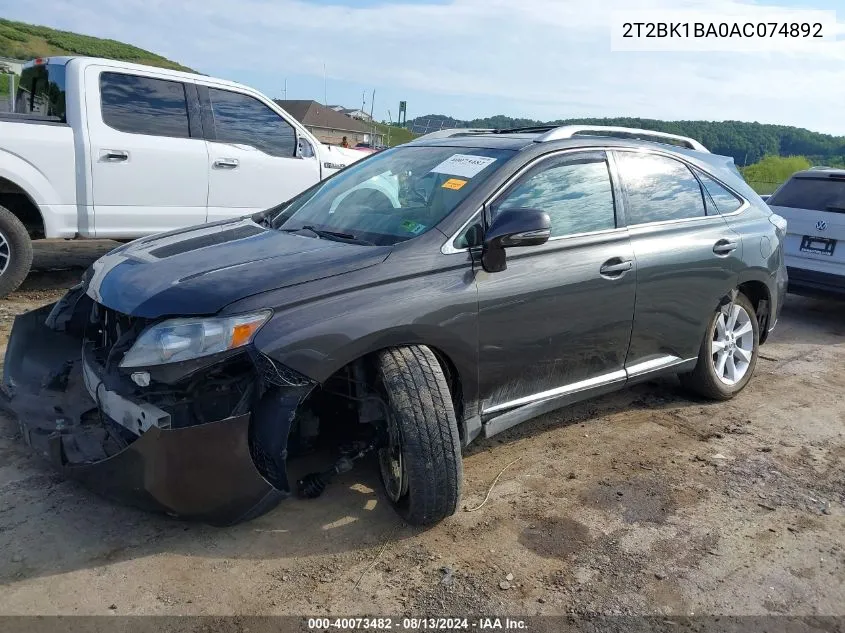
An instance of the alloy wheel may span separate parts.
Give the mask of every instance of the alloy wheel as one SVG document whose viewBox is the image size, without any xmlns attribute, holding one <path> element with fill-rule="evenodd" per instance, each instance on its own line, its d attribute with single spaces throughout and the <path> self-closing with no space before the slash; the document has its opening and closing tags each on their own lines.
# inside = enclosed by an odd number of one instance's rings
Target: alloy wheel
<svg viewBox="0 0 845 633">
<path fill-rule="evenodd" d="M 713 328 L 711 346 L 711 360 L 717 378 L 726 385 L 733 386 L 742 380 L 748 372 L 754 351 L 754 334 L 750 315 L 742 306 L 732 302 L 718 314 Z"/>
<path fill-rule="evenodd" d="M 408 491 L 408 484 L 402 452 L 401 435 L 394 415 L 390 413 L 387 420 L 387 430 L 388 440 L 387 445 L 378 450 L 378 458 L 382 479 L 387 496 L 394 503 L 398 502 Z"/>
<path fill-rule="evenodd" d="M 0 231 L 0 275 L 5 273 L 11 260 L 11 252 L 10 245 L 5 235 Z"/>
</svg>

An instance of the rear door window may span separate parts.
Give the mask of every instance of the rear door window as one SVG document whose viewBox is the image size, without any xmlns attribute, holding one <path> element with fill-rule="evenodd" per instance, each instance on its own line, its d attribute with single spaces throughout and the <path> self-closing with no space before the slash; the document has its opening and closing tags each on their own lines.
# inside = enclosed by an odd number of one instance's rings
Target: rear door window
<svg viewBox="0 0 845 633">
<path fill-rule="evenodd" d="M 103 121 L 110 127 L 123 132 L 161 136 L 190 138 L 187 102 L 184 83 L 122 73 L 103 72 L 100 77 L 101 103 Z"/>
<path fill-rule="evenodd" d="M 628 205 L 626 209 L 628 225 L 703 217 L 706 215 L 702 187 L 687 166 L 679 161 L 666 157 L 647 153 L 617 152 L 617 160 L 621 177 L 627 193 Z"/>
<path fill-rule="evenodd" d="M 25 67 L 22 72 L 15 95 L 14 113 L 52 117 L 59 121 L 66 122 L 65 79 L 65 64 L 39 64 Z"/>
<path fill-rule="evenodd" d="M 805 178 L 807 177 L 793 178 L 767 200 L 768 205 L 838 213 L 845 213 L 845 175 L 841 178 L 819 177 Z"/>
<path fill-rule="evenodd" d="M 293 157 L 296 149 L 296 134 L 294 128 L 281 116 L 259 100 L 251 96 L 225 90 L 209 88 L 217 142 L 249 145 L 272 156 Z"/>
</svg>

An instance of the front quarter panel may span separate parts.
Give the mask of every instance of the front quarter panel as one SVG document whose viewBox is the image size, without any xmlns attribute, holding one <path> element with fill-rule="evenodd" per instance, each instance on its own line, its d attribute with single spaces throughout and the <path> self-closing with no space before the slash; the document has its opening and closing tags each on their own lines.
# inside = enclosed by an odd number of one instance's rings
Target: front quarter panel
<svg viewBox="0 0 845 633">
<path fill-rule="evenodd" d="M 278 291 L 255 296 L 227 307 L 227 314 L 268 307 L 274 308 L 274 317 L 255 335 L 254 344 L 263 353 L 290 368 L 320 383 L 349 363 L 370 353 L 391 346 L 422 344 L 432 347 L 453 364 L 460 380 L 465 417 L 473 414 L 477 406 L 478 377 L 477 340 L 478 300 L 472 263 L 467 252 L 444 256 L 438 249 L 445 237 L 434 230 L 430 235 L 396 247 L 385 262 L 375 267 Z"/>
</svg>

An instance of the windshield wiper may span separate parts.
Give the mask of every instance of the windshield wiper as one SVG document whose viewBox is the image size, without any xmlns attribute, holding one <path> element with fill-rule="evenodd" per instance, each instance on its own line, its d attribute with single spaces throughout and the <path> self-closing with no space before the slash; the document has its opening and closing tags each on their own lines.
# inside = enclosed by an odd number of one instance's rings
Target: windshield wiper
<svg viewBox="0 0 845 633">
<path fill-rule="evenodd" d="M 360 244 L 373 245 L 371 242 L 359 239 L 353 234 L 316 228 L 311 225 L 305 225 L 301 227 L 293 229 L 280 229 L 284 232 L 296 232 L 304 230 L 309 231 L 324 239 L 336 240 L 353 241 Z"/>
</svg>

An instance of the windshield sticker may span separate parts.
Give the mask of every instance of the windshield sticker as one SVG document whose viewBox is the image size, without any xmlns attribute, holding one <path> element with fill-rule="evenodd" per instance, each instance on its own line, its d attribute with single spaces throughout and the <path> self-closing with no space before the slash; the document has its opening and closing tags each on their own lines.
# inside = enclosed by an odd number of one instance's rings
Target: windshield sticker
<svg viewBox="0 0 845 633">
<path fill-rule="evenodd" d="M 481 156 L 459 154 L 455 154 L 433 168 L 430 172 L 464 177 L 465 178 L 471 178 L 491 164 L 495 162 L 496 158 Z"/>
<path fill-rule="evenodd" d="M 468 182 L 465 180 L 453 178 L 449 178 L 442 186 L 442 188 L 453 190 L 459 190 Z"/>
<path fill-rule="evenodd" d="M 416 235 L 422 233 L 427 228 L 425 225 L 409 220 L 404 220 L 401 224 L 402 228 L 411 233 Z"/>
</svg>

